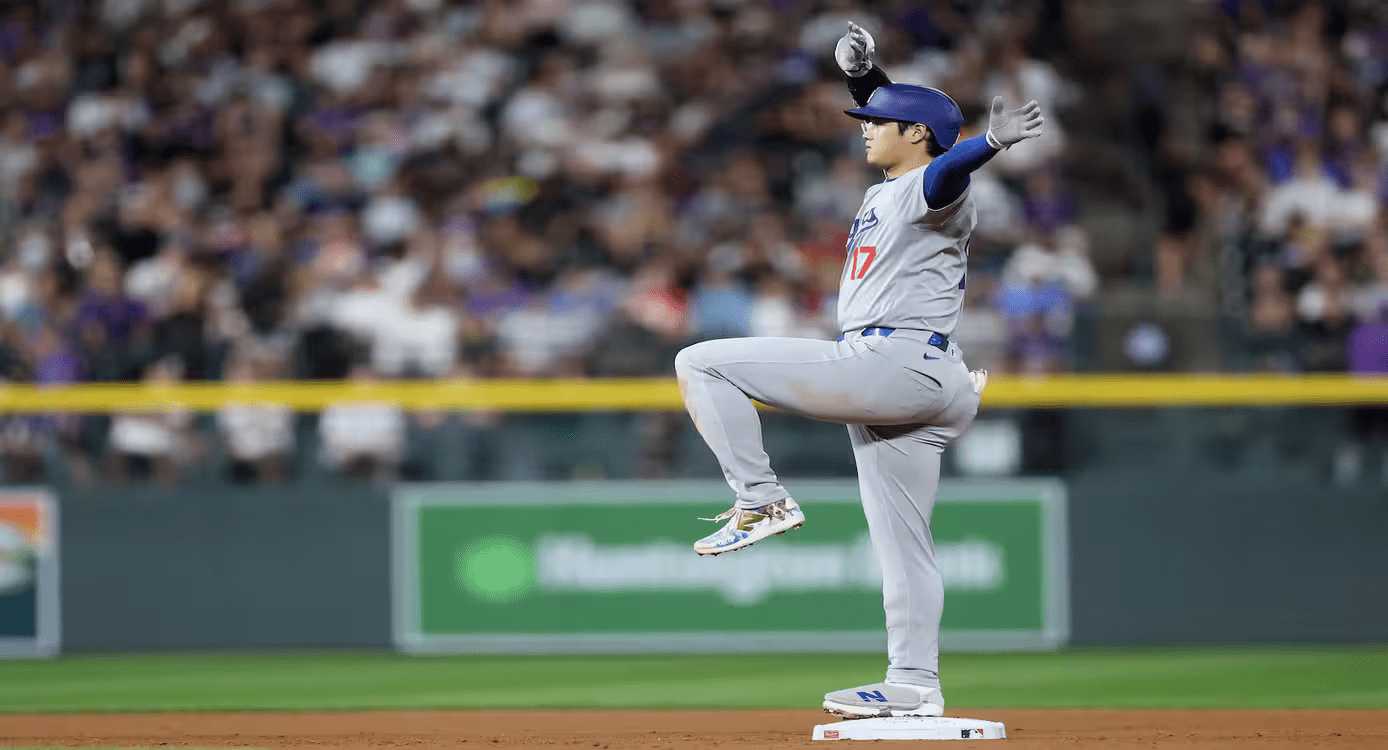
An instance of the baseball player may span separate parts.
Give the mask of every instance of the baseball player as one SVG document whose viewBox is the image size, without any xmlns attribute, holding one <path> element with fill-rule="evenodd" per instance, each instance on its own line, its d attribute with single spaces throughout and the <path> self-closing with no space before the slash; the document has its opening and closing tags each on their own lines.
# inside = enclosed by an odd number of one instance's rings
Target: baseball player
<svg viewBox="0 0 1388 750">
<path fill-rule="evenodd" d="M 841 717 L 942 716 L 944 704 L 938 675 L 938 635 L 944 592 L 930 529 L 943 449 L 972 424 L 988 374 L 966 369 L 959 347 L 949 339 L 960 317 L 966 284 L 966 260 L 975 218 L 969 175 L 1002 149 L 1039 134 L 1043 119 L 1035 101 L 1015 111 L 1004 111 L 1000 97 L 993 101 L 986 134 L 958 142 L 962 116 L 956 103 L 940 90 L 891 82 L 872 61 L 874 42 L 866 31 L 852 23 L 834 52 L 858 107 L 845 113 L 862 121 L 867 163 L 884 170 L 884 181 L 868 189 L 848 239 L 836 312 L 842 335 L 835 341 L 768 337 L 710 340 L 683 349 L 674 361 L 684 403 L 700 433 L 715 454 L 737 499 L 734 507 L 711 520 L 727 523 L 693 545 L 700 556 L 739 550 L 802 525 L 806 516 L 770 467 L 753 401 L 818 420 L 847 424 L 855 457 L 862 503 L 882 576 L 889 662 L 884 682 L 828 693 L 823 707 Z"/>
</svg>

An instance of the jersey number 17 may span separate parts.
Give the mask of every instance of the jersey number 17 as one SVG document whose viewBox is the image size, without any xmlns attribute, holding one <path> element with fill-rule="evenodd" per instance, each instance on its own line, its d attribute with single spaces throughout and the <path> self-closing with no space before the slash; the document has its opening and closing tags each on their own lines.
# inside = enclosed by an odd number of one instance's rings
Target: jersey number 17
<svg viewBox="0 0 1388 750">
<path fill-rule="evenodd" d="M 864 278 L 875 258 L 876 250 L 876 246 L 860 246 L 855 249 L 851 256 L 852 265 L 850 275 L 850 280 L 856 280 Z M 862 258 L 860 267 L 860 257 Z"/>
</svg>

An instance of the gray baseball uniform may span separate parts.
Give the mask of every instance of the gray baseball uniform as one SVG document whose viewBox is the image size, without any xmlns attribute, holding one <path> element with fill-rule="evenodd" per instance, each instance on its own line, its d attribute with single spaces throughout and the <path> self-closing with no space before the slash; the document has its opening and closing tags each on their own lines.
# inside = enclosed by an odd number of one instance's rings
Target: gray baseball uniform
<svg viewBox="0 0 1388 750">
<path fill-rule="evenodd" d="M 958 347 L 948 341 L 962 310 L 967 249 L 976 214 L 969 190 L 944 209 L 932 210 L 925 204 L 922 167 L 870 188 L 853 226 L 839 292 L 838 316 L 844 335 L 837 341 L 783 338 L 748 338 L 705 341 L 682 350 L 675 363 L 684 401 L 698 430 L 714 452 L 742 508 L 757 508 L 790 495 L 771 469 L 753 400 L 813 419 L 848 424 L 858 472 L 861 498 L 883 579 L 889 658 L 888 681 L 938 688 L 938 635 L 944 593 L 929 525 L 938 486 L 942 449 L 969 427 L 980 405 Z"/>
</svg>

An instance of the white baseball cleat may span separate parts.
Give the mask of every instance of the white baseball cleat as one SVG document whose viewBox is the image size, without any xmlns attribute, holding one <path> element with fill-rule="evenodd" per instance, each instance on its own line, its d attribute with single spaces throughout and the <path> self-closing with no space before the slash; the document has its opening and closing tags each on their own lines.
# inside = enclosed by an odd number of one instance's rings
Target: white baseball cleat
<svg viewBox="0 0 1388 750">
<path fill-rule="evenodd" d="M 713 521 L 729 521 L 721 529 L 693 544 L 698 555 L 716 555 L 742 549 L 770 536 L 778 535 L 801 526 L 806 519 L 795 500 L 786 498 L 755 509 L 743 509 L 736 506 L 713 518 L 699 519 Z"/>
<path fill-rule="evenodd" d="M 943 699 L 939 688 L 884 682 L 832 692 L 825 695 L 824 709 L 829 713 L 850 719 L 896 716 L 943 716 Z"/>
</svg>

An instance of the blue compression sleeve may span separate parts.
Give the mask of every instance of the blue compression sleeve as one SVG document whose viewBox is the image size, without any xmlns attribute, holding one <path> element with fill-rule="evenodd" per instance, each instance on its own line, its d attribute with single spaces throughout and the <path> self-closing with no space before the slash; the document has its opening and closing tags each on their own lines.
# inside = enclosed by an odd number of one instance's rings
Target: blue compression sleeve
<svg viewBox="0 0 1388 750">
<path fill-rule="evenodd" d="M 942 208 L 951 204 L 963 194 L 970 184 L 970 174 L 989 161 L 998 152 L 988 144 L 984 135 L 957 142 L 944 154 L 936 158 L 926 168 L 923 181 L 925 202 L 932 208 Z"/>
</svg>

